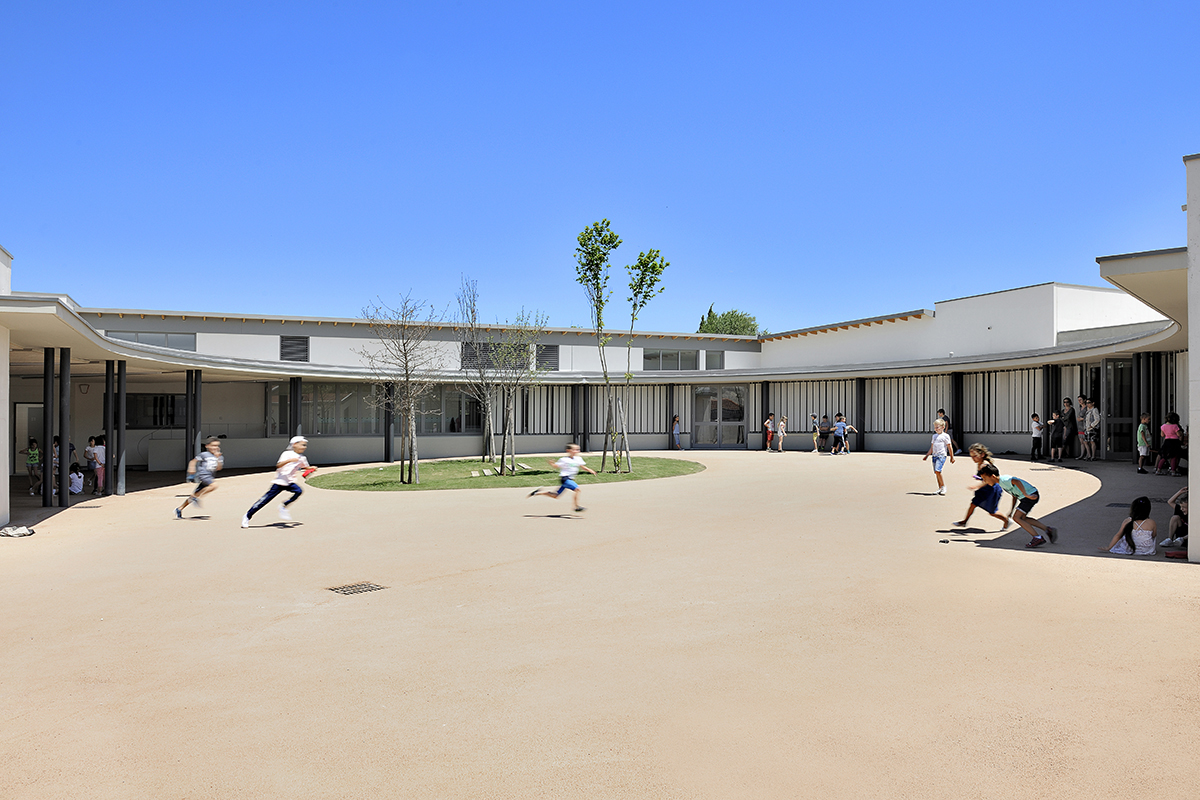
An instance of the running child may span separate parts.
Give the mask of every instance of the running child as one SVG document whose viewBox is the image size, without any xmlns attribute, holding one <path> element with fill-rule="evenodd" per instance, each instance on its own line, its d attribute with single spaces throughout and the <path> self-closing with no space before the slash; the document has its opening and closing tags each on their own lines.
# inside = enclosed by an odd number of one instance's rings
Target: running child
<svg viewBox="0 0 1200 800">
<path fill-rule="evenodd" d="M 934 421 L 934 432 L 929 450 L 924 457 L 923 461 L 933 457 L 933 467 L 939 488 L 937 494 L 945 496 L 946 490 L 942 475 L 942 470 L 948 456 L 950 463 L 954 464 L 954 456 L 951 449 L 952 443 L 950 437 L 946 432 L 946 423 L 941 417 Z"/>
<path fill-rule="evenodd" d="M 581 490 L 575 479 L 581 469 L 595 476 L 596 474 L 592 469 L 588 468 L 580 455 L 580 447 L 575 444 L 567 444 L 565 455 L 557 460 L 548 459 L 548 463 L 559 470 L 560 480 L 560 486 L 557 491 L 543 491 L 539 488 L 533 490 L 527 497 L 542 495 L 555 500 L 564 492 L 569 490 L 574 492 L 575 512 L 581 512 L 586 509 L 580 505 L 581 495 Z"/>
<path fill-rule="evenodd" d="M 284 520 L 292 520 L 288 507 L 301 496 L 303 489 L 296 483 L 297 473 L 303 473 L 304 477 L 316 470 L 303 455 L 307 448 L 307 439 L 302 436 L 294 436 L 289 443 L 289 449 L 283 451 L 277 462 L 277 473 L 272 485 L 262 497 L 254 503 L 242 520 L 241 528 L 249 528 L 252 517 L 276 496 L 285 490 L 292 493 L 292 497 L 284 502 L 279 509 L 279 517 Z"/>
<path fill-rule="evenodd" d="M 984 465 L 979 470 L 980 478 L 984 483 L 992 486 L 999 485 L 1005 493 L 1012 495 L 1012 505 L 1010 509 L 1011 519 L 1032 536 L 1031 541 L 1026 544 L 1026 548 L 1036 548 L 1046 544 L 1047 540 L 1051 543 L 1056 543 L 1058 538 L 1057 529 L 1042 523 L 1028 514 L 1040 499 L 1037 489 L 1027 481 L 1011 476 L 1002 476 L 994 465 Z M 1045 531 L 1044 536 L 1038 531 Z"/>
<path fill-rule="evenodd" d="M 971 516 L 975 509 L 979 508 L 994 517 L 1002 521 L 1002 531 L 1007 529 L 1009 525 L 1009 519 L 1004 515 L 998 513 L 999 503 L 1004 492 L 1000 487 L 983 483 L 977 470 L 985 465 L 992 465 L 992 453 L 986 446 L 977 443 L 969 446 L 968 453 L 976 465 L 976 474 L 974 478 L 978 482 L 971 487 L 975 492 L 966 514 L 962 520 L 952 523 L 956 527 L 966 527 Z"/>
<path fill-rule="evenodd" d="M 182 513 L 189 503 L 195 504 L 199 509 L 201 497 L 216 489 L 215 480 L 215 473 L 223 469 L 223 458 L 220 448 L 220 440 L 216 437 L 210 437 L 206 441 L 204 450 L 188 464 L 187 471 L 190 480 L 194 478 L 196 487 L 192 495 L 188 496 L 180 506 L 175 509 L 175 515 L 177 519 L 183 519 Z"/>
<path fill-rule="evenodd" d="M 836 454 L 849 454 L 849 440 L 848 433 L 853 432 L 857 433 L 857 429 L 846 421 L 845 415 L 839 413 L 837 416 L 838 421 L 837 428 L 840 432 L 837 438 L 841 450 Z"/>
</svg>

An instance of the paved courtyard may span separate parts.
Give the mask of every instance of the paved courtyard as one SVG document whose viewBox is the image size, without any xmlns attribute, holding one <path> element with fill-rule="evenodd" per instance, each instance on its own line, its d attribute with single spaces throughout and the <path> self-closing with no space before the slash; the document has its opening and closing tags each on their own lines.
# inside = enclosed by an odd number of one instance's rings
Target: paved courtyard
<svg viewBox="0 0 1200 800">
<path fill-rule="evenodd" d="M 977 514 L 968 533 L 949 528 L 968 504 L 969 459 L 947 468 L 950 496 L 936 497 L 930 466 L 911 454 L 682 453 L 708 465 L 698 476 L 585 488 L 586 513 L 511 489 L 408 493 L 305 492 L 290 524 L 278 521 L 273 503 L 242 531 L 240 515 L 270 483 L 266 473 L 232 476 L 192 519 L 172 519 L 183 484 L 90 501 L 37 522 L 35 537 L 0 540 L 2 798 L 1051 798 L 1194 798 L 1200 779 L 1195 737 L 1200 710 L 1200 572 L 1183 562 L 1113 557 L 1096 551 L 1112 536 L 1132 496 L 1168 497 L 1182 480 L 1136 475 L 1127 465 L 1099 464 L 1087 471 L 1000 461 L 1043 491 L 1036 513 L 1061 529 L 1060 544 L 1029 552 L 1023 532 L 997 534 L 995 520 Z M 328 587 L 372 581 L 384 590 L 343 597 Z M 1170 511 L 1157 502 L 1153 516 L 1164 530 Z"/>
</svg>

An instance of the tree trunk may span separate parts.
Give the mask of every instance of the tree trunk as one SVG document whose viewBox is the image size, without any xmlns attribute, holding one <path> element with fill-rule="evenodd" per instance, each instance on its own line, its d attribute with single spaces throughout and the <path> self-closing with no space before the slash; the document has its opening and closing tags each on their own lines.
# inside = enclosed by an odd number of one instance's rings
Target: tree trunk
<svg viewBox="0 0 1200 800">
<path fill-rule="evenodd" d="M 415 419 L 410 418 L 409 429 L 410 427 L 410 438 L 411 442 L 410 446 L 409 479 L 410 484 L 420 484 L 415 425 Z"/>
<path fill-rule="evenodd" d="M 492 404 L 489 392 L 488 400 L 481 404 L 481 411 L 483 418 L 483 452 L 481 461 L 495 462 L 495 453 L 494 430 L 492 418 Z"/>
</svg>

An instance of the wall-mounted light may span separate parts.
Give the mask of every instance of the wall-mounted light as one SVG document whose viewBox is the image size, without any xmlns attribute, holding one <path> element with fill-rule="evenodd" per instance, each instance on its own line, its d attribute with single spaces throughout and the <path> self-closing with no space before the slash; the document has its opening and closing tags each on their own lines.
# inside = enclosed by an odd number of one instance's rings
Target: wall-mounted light
<svg viewBox="0 0 1200 800">
<path fill-rule="evenodd" d="M 89 390 L 89 384 L 79 384 L 79 390 L 81 394 L 87 394 Z"/>
</svg>

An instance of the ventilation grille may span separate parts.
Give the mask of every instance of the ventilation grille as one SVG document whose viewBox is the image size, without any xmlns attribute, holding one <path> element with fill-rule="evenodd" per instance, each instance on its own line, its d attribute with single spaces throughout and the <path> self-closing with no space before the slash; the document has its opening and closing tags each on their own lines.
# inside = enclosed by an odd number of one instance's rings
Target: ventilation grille
<svg viewBox="0 0 1200 800">
<path fill-rule="evenodd" d="M 309 336 L 280 336 L 280 361 L 303 362 L 309 362 Z"/>
<path fill-rule="evenodd" d="M 349 595 L 380 590 L 385 589 L 386 587 L 371 583 L 358 583 L 337 587 L 331 587 L 330 591 L 345 595 Z"/>
<path fill-rule="evenodd" d="M 537 345 L 536 356 L 536 367 L 540 370 L 559 371 L 559 345 Z"/>
<path fill-rule="evenodd" d="M 489 369 L 495 369 L 500 344 L 491 342 L 483 342 L 477 343 L 463 342 L 461 357 L 461 370 L 475 370 L 480 368 Z"/>
</svg>

